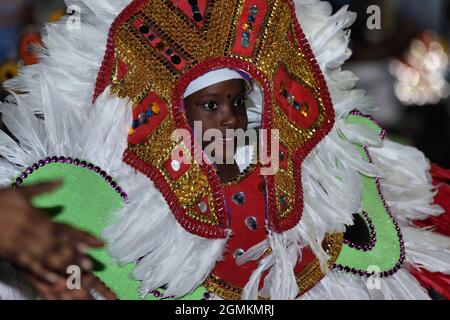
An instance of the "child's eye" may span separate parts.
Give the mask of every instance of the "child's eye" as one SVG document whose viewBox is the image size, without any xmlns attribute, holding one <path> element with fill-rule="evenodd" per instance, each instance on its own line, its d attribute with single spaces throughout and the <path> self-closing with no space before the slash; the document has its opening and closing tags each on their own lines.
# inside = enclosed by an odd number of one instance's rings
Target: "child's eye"
<svg viewBox="0 0 450 320">
<path fill-rule="evenodd" d="M 211 101 L 204 103 L 202 106 L 206 109 L 210 111 L 212 111 L 217 110 L 219 106 L 218 105 L 215 101 Z"/>
<path fill-rule="evenodd" d="M 240 108 L 245 108 L 246 106 L 246 99 L 244 98 L 242 98 L 235 101 L 235 107 Z"/>
</svg>

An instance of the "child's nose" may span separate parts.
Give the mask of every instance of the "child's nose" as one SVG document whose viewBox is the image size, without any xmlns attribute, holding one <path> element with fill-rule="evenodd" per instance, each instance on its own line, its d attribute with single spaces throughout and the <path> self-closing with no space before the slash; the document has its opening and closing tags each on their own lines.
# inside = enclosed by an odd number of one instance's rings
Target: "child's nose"
<svg viewBox="0 0 450 320">
<path fill-rule="evenodd" d="M 225 128 L 236 129 L 238 122 L 237 116 L 236 116 L 235 112 L 235 108 L 233 108 L 233 106 L 226 105 L 222 110 L 222 114 L 221 125 Z"/>
</svg>

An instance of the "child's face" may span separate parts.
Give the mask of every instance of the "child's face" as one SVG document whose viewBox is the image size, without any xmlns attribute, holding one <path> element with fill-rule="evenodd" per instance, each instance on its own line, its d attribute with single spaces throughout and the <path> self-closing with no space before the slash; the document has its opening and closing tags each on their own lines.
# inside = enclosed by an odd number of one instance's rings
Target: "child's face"
<svg viewBox="0 0 450 320">
<path fill-rule="evenodd" d="M 235 130 L 239 129 L 246 130 L 248 122 L 245 102 L 246 96 L 246 92 L 245 81 L 240 79 L 234 79 L 215 84 L 199 91 L 185 98 L 186 115 L 190 126 L 194 128 L 194 121 L 202 121 L 202 137 L 207 129 L 217 129 L 221 131 L 225 140 L 226 136 L 226 130 L 231 129 Z M 203 149 L 211 142 L 202 142 Z"/>
</svg>

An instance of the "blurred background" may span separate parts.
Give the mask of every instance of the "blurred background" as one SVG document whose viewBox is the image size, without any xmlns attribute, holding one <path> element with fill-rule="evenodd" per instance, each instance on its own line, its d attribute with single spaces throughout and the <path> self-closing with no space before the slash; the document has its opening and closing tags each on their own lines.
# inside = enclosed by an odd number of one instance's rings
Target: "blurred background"
<svg viewBox="0 0 450 320">
<path fill-rule="evenodd" d="M 450 90 L 449 79 L 450 0 L 330 0 L 336 12 L 343 5 L 349 5 L 351 10 L 358 13 L 358 20 L 351 29 L 353 56 L 345 68 L 354 72 L 360 78 L 359 87 L 364 89 L 375 98 L 379 105 L 376 117 L 388 131 L 391 139 L 418 147 L 434 162 L 442 166 L 450 167 L 450 107 L 449 100 Z M 4 99 L 5 93 L 1 86 L 4 81 L 16 75 L 18 66 L 36 63 L 34 43 L 40 44 L 40 31 L 45 23 L 59 20 L 67 11 L 63 0 L 0 0 L 0 98 Z"/>
</svg>

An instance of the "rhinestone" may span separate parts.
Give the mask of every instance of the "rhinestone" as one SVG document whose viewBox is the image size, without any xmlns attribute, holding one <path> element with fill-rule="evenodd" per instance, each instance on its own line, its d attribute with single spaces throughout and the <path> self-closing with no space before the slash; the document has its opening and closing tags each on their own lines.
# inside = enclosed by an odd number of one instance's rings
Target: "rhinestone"
<svg viewBox="0 0 450 320">
<path fill-rule="evenodd" d="M 294 95 L 289 94 L 288 99 L 287 97 L 288 104 L 292 105 L 294 103 L 295 97 Z"/>
<path fill-rule="evenodd" d="M 247 22 L 245 22 L 244 24 L 243 22 L 242 28 L 246 31 L 251 32 L 253 29 L 253 25 Z"/>
<path fill-rule="evenodd" d="M 288 202 L 286 197 L 287 196 L 283 195 L 279 197 L 279 202 L 282 208 L 286 208 L 288 206 Z"/>
<path fill-rule="evenodd" d="M 147 119 L 151 117 L 152 116 L 152 112 L 149 108 L 146 112 L 146 115 Z"/>
<path fill-rule="evenodd" d="M 304 103 L 302 103 L 300 107 L 300 112 L 302 116 L 307 117 L 309 113 L 309 108 L 308 104 Z"/>
<path fill-rule="evenodd" d="M 249 39 L 250 37 L 250 33 L 248 32 L 243 32 L 243 38 L 245 39 Z"/>
<path fill-rule="evenodd" d="M 150 34 L 148 37 L 148 38 L 150 41 L 154 41 L 156 38 L 157 37 L 153 34 Z"/>
<path fill-rule="evenodd" d="M 198 0 L 189 0 L 188 3 L 192 6 L 197 6 L 198 4 Z"/>
<path fill-rule="evenodd" d="M 256 15 L 258 13 L 258 9 L 256 5 L 252 5 L 250 8 L 250 13 L 254 15 Z"/>
<path fill-rule="evenodd" d="M 250 230 L 256 230 L 257 228 L 257 222 L 255 217 L 251 216 L 246 218 L 245 222 L 247 226 Z"/>
<path fill-rule="evenodd" d="M 180 170 L 181 166 L 179 161 L 175 160 L 174 159 L 171 163 L 171 166 L 174 171 L 178 172 Z"/>
<path fill-rule="evenodd" d="M 151 293 L 155 296 L 154 297 L 158 298 L 161 297 L 161 292 L 157 291 L 159 290 L 155 290 Z"/>
<path fill-rule="evenodd" d="M 233 254 L 234 258 L 237 259 L 238 257 L 243 255 L 244 254 L 244 250 L 240 248 L 239 248 L 235 250 Z"/>
<path fill-rule="evenodd" d="M 147 34 L 149 32 L 149 28 L 147 26 L 143 25 L 141 27 L 140 25 L 139 31 L 144 34 Z"/>
<path fill-rule="evenodd" d="M 173 64 L 177 65 L 181 63 L 181 58 L 177 55 L 173 55 L 170 59 L 172 63 L 175 63 Z"/>
<path fill-rule="evenodd" d="M 239 205 L 240 205 L 244 204 L 245 200 L 245 194 L 243 192 L 239 192 L 239 193 L 233 195 L 232 198 L 233 202 Z"/>
<path fill-rule="evenodd" d="M 300 110 L 300 105 L 296 100 L 293 105 L 293 106 L 297 111 Z"/>
<path fill-rule="evenodd" d="M 164 42 L 163 41 L 159 41 L 156 45 L 156 48 L 160 50 L 163 50 L 165 46 Z"/>
<path fill-rule="evenodd" d="M 200 14 L 202 13 L 196 12 L 193 15 L 193 17 L 194 21 L 199 22 L 201 22 L 203 20 L 203 16 Z"/>
<path fill-rule="evenodd" d="M 254 23 L 255 21 L 256 20 L 254 16 L 248 16 L 248 20 L 250 23 Z"/>
<path fill-rule="evenodd" d="M 138 115 L 138 120 L 140 125 L 144 125 L 147 121 L 147 117 L 145 113 L 143 112 Z"/>
<path fill-rule="evenodd" d="M 160 109 L 158 105 L 159 104 L 153 103 L 151 105 L 151 109 L 154 114 L 157 115 L 160 113 Z"/>
<path fill-rule="evenodd" d="M 198 207 L 201 213 L 205 214 L 208 210 L 208 208 L 207 204 L 203 201 L 201 201 L 198 205 Z"/>
<path fill-rule="evenodd" d="M 243 39 L 241 40 L 241 44 L 244 48 L 248 48 L 250 45 L 250 43 L 248 39 Z"/>
<path fill-rule="evenodd" d="M 283 151 L 280 150 L 279 155 L 279 157 L 280 161 L 284 161 L 285 159 L 285 157 Z"/>
</svg>

